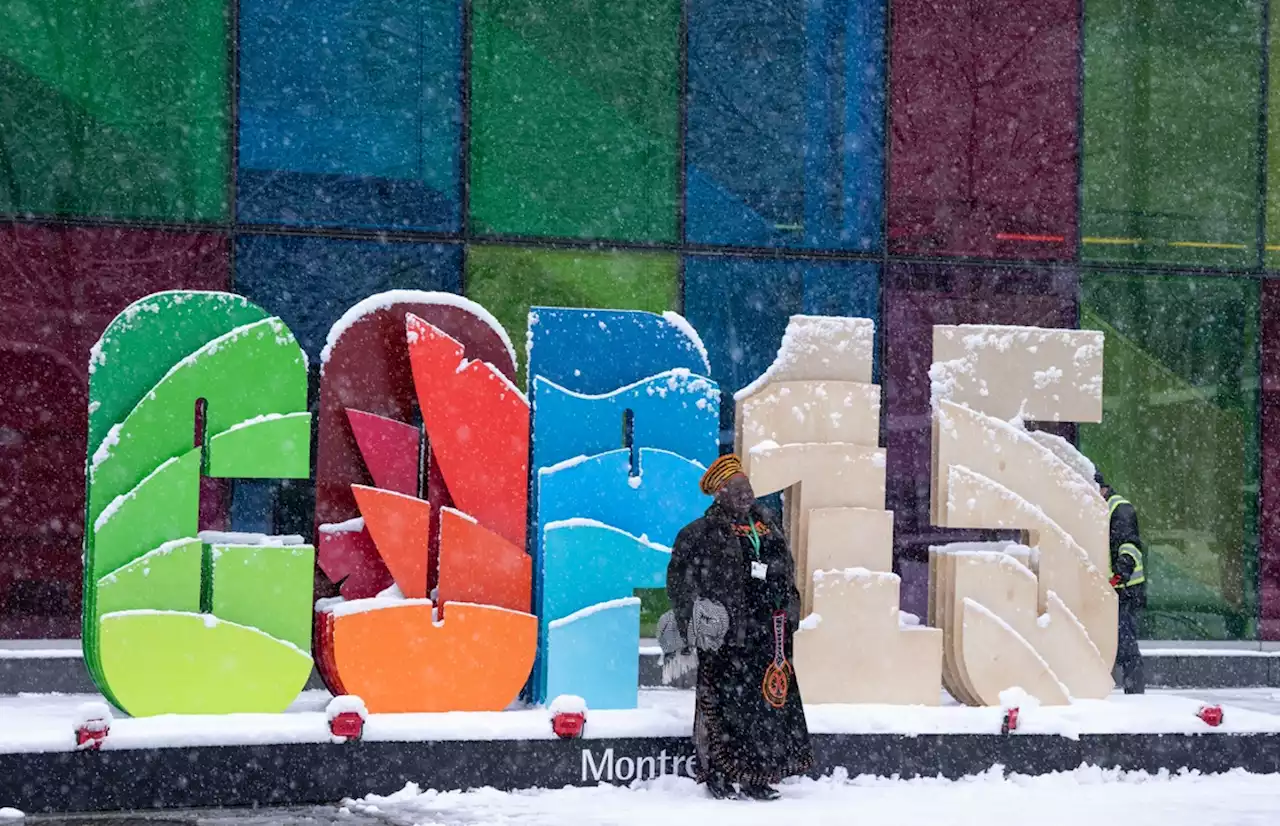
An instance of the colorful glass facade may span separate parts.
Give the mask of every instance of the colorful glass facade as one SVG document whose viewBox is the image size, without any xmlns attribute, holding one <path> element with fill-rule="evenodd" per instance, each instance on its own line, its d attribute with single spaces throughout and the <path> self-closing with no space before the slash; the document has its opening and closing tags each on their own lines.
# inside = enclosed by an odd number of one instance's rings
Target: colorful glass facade
<svg viewBox="0 0 1280 826">
<path fill-rule="evenodd" d="M 1256 0 L 702 0 L 233 0 L 116 4 L 82 0 L 20 0 L 0 6 L 0 590 L 0 637 L 69 637 L 78 633 L 87 350 L 113 315 L 139 295 L 169 288 L 232 289 L 282 315 L 315 363 L 329 326 L 357 299 L 387 288 L 460 292 L 486 305 L 520 342 L 530 304 L 682 310 L 705 338 L 716 379 L 730 392 L 751 381 L 771 359 L 790 313 L 851 314 L 876 319 L 889 489 L 906 608 L 923 609 L 927 546 L 963 536 L 928 524 L 930 325 L 989 322 L 1094 328 L 1107 332 L 1103 423 L 1064 428 L 1138 507 L 1149 551 L 1148 637 L 1193 639 L 1280 639 L 1280 117 L 1277 6 Z M 227 502 L 236 528 L 309 534 L 313 494 L 307 481 L 209 483 L 210 519 Z M 732 405 L 725 405 L 721 436 L 732 435 Z"/>
</svg>

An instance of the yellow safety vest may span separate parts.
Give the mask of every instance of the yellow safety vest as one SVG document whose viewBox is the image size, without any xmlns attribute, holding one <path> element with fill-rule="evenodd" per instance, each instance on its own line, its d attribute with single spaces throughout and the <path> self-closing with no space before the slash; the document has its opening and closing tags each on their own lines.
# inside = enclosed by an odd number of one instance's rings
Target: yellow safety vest
<svg viewBox="0 0 1280 826">
<path fill-rule="evenodd" d="M 1119 554 L 1131 557 L 1134 561 L 1134 569 L 1127 583 L 1121 583 L 1116 586 L 1117 589 L 1123 589 L 1127 587 L 1133 587 L 1145 583 L 1143 556 L 1141 551 L 1134 543 L 1125 542 L 1118 549 Z M 1117 494 L 1108 499 L 1109 519 L 1120 505 L 1132 503 Z M 1113 577 L 1115 573 L 1113 569 L 1110 573 Z"/>
</svg>

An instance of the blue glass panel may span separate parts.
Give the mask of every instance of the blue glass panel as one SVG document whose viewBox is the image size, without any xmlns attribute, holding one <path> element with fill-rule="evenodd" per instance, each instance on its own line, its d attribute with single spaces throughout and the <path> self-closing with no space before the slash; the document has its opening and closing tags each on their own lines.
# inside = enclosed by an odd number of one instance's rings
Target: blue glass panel
<svg viewBox="0 0 1280 826">
<path fill-rule="evenodd" d="M 690 256 L 685 261 L 685 316 L 700 335 L 708 351 L 713 377 L 722 390 L 721 419 L 721 444 L 732 445 L 733 437 L 734 392 L 752 382 L 773 362 L 790 316 L 796 314 L 851 316 L 878 320 L 879 265 L 872 262 L 822 262 L 810 260 L 756 260 L 743 258 Z"/>
<path fill-rule="evenodd" d="M 242 236 L 237 239 L 234 290 L 285 320 L 311 361 L 310 405 L 314 416 L 319 383 L 318 360 L 331 326 L 353 305 L 364 298 L 389 289 L 413 289 L 461 292 L 461 245 L 386 243 L 316 238 L 264 236 Z M 310 535 L 314 505 L 314 485 L 305 480 L 234 480 L 231 510 L 232 527 L 239 530 Z"/>
<path fill-rule="evenodd" d="M 332 325 L 351 306 L 370 295 L 390 289 L 418 289 L 461 293 L 461 245 L 369 242 L 308 237 L 240 236 L 236 243 L 235 292 L 250 298 L 285 321 L 314 365 Z"/>
<path fill-rule="evenodd" d="M 885 0 L 689 0 L 689 44 L 687 142 L 687 239 L 696 243 L 872 250 L 882 245 Z"/>
<path fill-rule="evenodd" d="M 460 224 L 461 0 L 241 0 L 240 37 L 238 216 L 244 222 L 454 231 Z"/>
</svg>

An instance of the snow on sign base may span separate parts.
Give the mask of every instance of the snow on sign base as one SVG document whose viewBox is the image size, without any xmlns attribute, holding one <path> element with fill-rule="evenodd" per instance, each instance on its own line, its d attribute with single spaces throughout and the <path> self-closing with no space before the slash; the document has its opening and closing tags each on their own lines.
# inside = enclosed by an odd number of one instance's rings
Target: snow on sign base
<svg viewBox="0 0 1280 826">
<path fill-rule="evenodd" d="M 361 742 L 332 743 L 327 720 L 328 693 L 306 692 L 288 713 L 181 716 L 115 720 L 100 753 L 74 753 L 72 719 L 85 696 L 0 698 L 0 717 L 16 722 L 0 732 L 0 799 L 29 813 L 186 807 L 332 804 L 343 799 L 402 793 L 411 780 L 443 801 L 457 795 L 448 789 L 530 789 L 659 783 L 699 793 L 683 779 L 692 774 L 692 692 L 643 691 L 639 710 L 592 710 L 583 739 L 561 740 L 553 734 L 545 709 L 487 713 L 369 714 Z M 813 705 L 805 707 L 820 762 L 814 773 L 842 780 L 846 776 L 957 778 L 989 772 L 993 765 L 1028 776 L 1075 770 L 1083 764 L 1134 770 L 1272 771 L 1280 759 L 1280 714 L 1252 711 L 1227 703 L 1224 727 L 1212 730 L 1194 715 L 1203 702 L 1217 699 L 1208 693 L 1194 697 L 1163 694 L 1082 702 L 1062 708 L 1025 708 L 1016 735 L 1000 736 L 1000 708 Z M 1274 709 L 1269 690 L 1258 693 L 1258 706 Z M 743 813 L 779 809 L 738 805 Z M 411 789 L 396 799 L 417 800 Z M 787 783 L 786 791 L 808 781 Z"/>
</svg>

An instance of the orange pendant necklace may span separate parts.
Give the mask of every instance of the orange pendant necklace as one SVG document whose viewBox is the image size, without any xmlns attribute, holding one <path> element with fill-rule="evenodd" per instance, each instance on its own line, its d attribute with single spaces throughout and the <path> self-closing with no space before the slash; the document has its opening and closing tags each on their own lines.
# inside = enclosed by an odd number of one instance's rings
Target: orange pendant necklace
<svg viewBox="0 0 1280 826">
<path fill-rule="evenodd" d="M 762 692 L 765 699 L 773 708 L 780 709 L 785 705 L 789 689 L 791 664 L 786 660 L 784 646 L 786 622 L 786 612 L 776 610 L 773 615 L 773 628 L 775 644 L 774 658 L 766 670 L 762 686 Z"/>
</svg>

